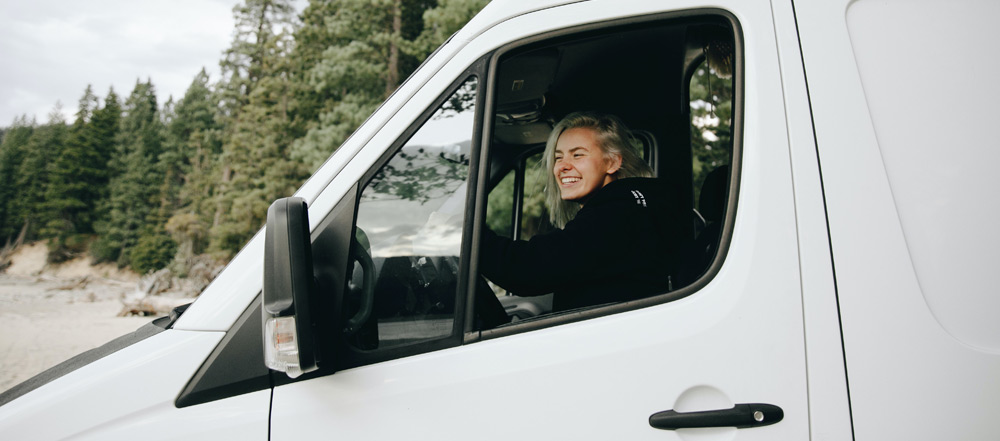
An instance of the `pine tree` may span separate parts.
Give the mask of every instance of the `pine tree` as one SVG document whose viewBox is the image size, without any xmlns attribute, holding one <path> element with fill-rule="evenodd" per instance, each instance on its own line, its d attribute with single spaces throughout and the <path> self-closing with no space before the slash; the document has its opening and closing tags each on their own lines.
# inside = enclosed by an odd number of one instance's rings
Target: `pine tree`
<svg viewBox="0 0 1000 441">
<path fill-rule="evenodd" d="M 295 45 L 291 33 L 296 25 L 288 0 L 248 0 L 234 10 L 237 26 L 236 37 L 222 65 L 225 78 L 219 88 L 222 94 L 226 127 L 222 152 L 219 158 L 220 173 L 215 201 L 216 209 L 211 232 L 211 250 L 220 257 L 230 257 L 262 225 L 268 204 L 273 199 L 291 194 L 305 176 L 302 170 L 286 156 L 288 147 L 294 137 L 289 110 L 291 97 L 288 55 Z"/>
<path fill-rule="evenodd" d="M 108 93 L 104 100 L 104 106 L 94 112 L 90 126 L 91 138 L 96 155 L 94 159 L 95 169 L 100 169 L 100 173 L 95 173 L 95 185 L 99 191 L 98 201 L 94 205 L 94 214 L 91 218 L 95 220 L 99 217 L 96 213 L 100 213 L 99 204 L 108 198 L 108 186 L 112 173 L 110 163 L 115 152 L 122 118 L 122 105 L 118 96 L 113 88 L 109 88 Z"/>
<path fill-rule="evenodd" d="M 486 6 L 489 0 L 440 0 L 436 6 L 423 13 L 423 28 L 419 36 L 409 48 L 416 57 L 421 61 L 447 40 L 450 36 L 459 30 L 477 13 Z"/>
<path fill-rule="evenodd" d="M 109 184 L 109 197 L 106 205 L 108 217 L 96 227 L 100 236 L 90 250 L 97 261 L 115 260 L 121 266 L 134 265 L 137 255 L 142 263 L 139 268 L 132 267 L 141 273 L 154 268 L 158 262 L 160 268 L 168 262 L 149 261 L 143 253 L 157 250 L 137 248 L 142 238 L 162 235 L 156 224 L 150 222 L 158 205 L 158 189 L 163 180 L 158 164 L 158 158 L 162 151 L 163 126 L 158 113 L 158 107 L 154 88 L 151 82 L 138 82 L 123 106 L 124 113 L 117 138 L 116 149 L 109 164 L 112 175 Z M 142 244 L 148 247 L 162 246 L 155 240 L 144 240 Z"/>
<path fill-rule="evenodd" d="M 20 220 L 26 239 L 54 239 L 45 228 L 53 219 L 52 211 L 47 197 L 51 183 L 51 178 L 57 165 L 53 159 L 58 158 L 66 147 L 69 133 L 62 111 L 62 105 L 58 102 L 49 115 L 48 123 L 36 129 L 29 140 L 27 156 L 22 164 L 19 181 L 20 195 L 23 199 L 18 203 Z M 49 259 L 57 259 L 58 255 L 50 253 Z"/>
<path fill-rule="evenodd" d="M 274 74 L 274 63 L 282 54 L 277 54 L 273 51 L 289 50 L 292 43 L 289 32 L 295 27 L 294 9 L 290 0 L 244 0 L 243 4 L 235 6 L 233 10 L 235 22 L 234 38 L 229 49 L 225 51 L 224 58 L 220 63 L 223 77 L 219 89 L 224 112 L 227 116 L 232 117 L 248 102 L 250 94 L 259 81 Z"/>
<path fill-rule="evenodd" d="M 15 239 L 22 227 L 21 220 L 18 215 L 18 204 L 23 203 L 21 196 L 23 190 L 20 186 L 22 164 L 29 151 L 29 141 L 35 129 L 33 122 L 29 122 L 26 115 L 15 119 L 12 125 L 5 133 L 3 141 L 0 145 L 0 242 L 9 243 Z"/>
<path fill-rule="evenodd" d="M 158 205 L 154 215 L 152 215 L 151 221 L 160 225 L 164 225 L 172 212 L 178 209 L 180 205 L 179 191 L 183 183 L 184 169 L 186 161 L 186 150 L 177 140 L 171 131 L 171 127 L 177 118 L 176 109 L 176 103 L 170 95 L 158 113 L 163 129 L 162 149 L 157 159 L 157 165 L 158 173 L 163 176 L 163 181 L 159 185 L 157 197 Z"/>
<path fill-rule="evenodd" d="M 397 10 L 395 0 L 332 0 L 318 5 L 315 1 L 303 15 L 309 32 L 302 35 L 322 34 L 314 43 L 325 44 L 321 55 L 305 74 L 311 93 L 323 98 L 316 123 L 302 139 L 297 140 L 293 149 L 293 158 L 307 164 L 312 171 L 341 144 L 387 96 L 387 89 L 394 88 L 399 76 L 397 59 L 397 72 L 389 72 L 391 52 L 395 51 L 398 58 L 399 39 L 393 28 Z M 303 53 L 313 49 L 303 44 Z"/>
<path fill-rule="evenodd" d="M 309 85 L 297 97 L 297 116 L 311 121 L 306 126 L 307 132 L 295 142 L 292 152 L 293 158 L 304 163 L 312 170 L 318 167 L 436 47 L 463 25 L 487 3 L 483 0 L 402 1 L 398 0 L 329 0 L 312 2 L 303 14 L 304 27 L 297 33 L 296 62 L 303 62 L 303 82 Z"/>
<path fill-rule="evenodd" d="M 39 233 L 45 221 L 44 211 L 45 197 L 49 183 L 50 165 L 52 157 L 60 149 L 67 132 L 65 124 L 61 122 L 55 123 L 51 123 L 36 128 L 28 142 L 25 156 L 18 173 L 18 195 L 20 200 L 18 204 L 17 221 L 23 234 L 24 240 L 29 241 L 39 238 Z"/>
<path fill-rule="evenodd" d="M 172 119 L 168 125 L 164 151 L 159 158 L 165 170 L 161 212 L 166 219 L 165 228 L 178 245 L 177 254 L 174 258 L 178 265 L 172 268 L 178 274 L 186 273 L 188 263 L 194 255 L 203 252 L 207 244 L 207 235 L 214 213 L 210 201 L 215 167 L 221 148 L 220 135 L 221 127 L 216 121 L 217 110 L 213 100 L 213 93 L 210 89 L 208 75 L 203 68 L 192 82 L 184 96 L 175 106 Z"/>
<path fill-rule="evenodd" d="M 101 188 L 104 181 L 106 158 L 102 157 L 95 135 L 92 118 L 98 107 L 98 99 L 88 84 L 83 97 L 80 100 L 76 118 L 69 132 L 66 145 L 54 159 L 49 177 L 50 181 L 45 194 L 45 211 L 47 220 L 42 231 L 43 235 L 51 238 L 49 245 L 50 253 L 49 260 L 55 262 L 62 261 L 72 257 L 83 249 L 88 240 L 88 234 L 93 233 L 93 219 L 94 209 L 101 195 Z"/>
</svg>

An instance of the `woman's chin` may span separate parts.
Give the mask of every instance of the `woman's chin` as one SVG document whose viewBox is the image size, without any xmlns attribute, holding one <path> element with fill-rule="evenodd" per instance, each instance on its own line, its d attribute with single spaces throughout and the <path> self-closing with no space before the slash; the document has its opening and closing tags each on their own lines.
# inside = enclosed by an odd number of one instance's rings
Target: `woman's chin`
<svg viewBox="0 0 1000 441">
<path fill-rule="evenodd" d="M 570 202 L 575 202 L 580 203 L 583 198 L 578 195 L 574 194 L 561 194 L 561 198 L 563 201 Z"/>
</svg>

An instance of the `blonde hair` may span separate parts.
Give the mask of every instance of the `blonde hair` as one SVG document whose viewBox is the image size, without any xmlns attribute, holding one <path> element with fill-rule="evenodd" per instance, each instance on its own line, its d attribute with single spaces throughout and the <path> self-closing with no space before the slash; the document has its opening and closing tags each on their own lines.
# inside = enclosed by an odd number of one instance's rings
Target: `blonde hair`
<svg viewBox="0 0 1000 441">
<path fill-rule="evenodd" d="M 579 203 L 562 200 L 558 183 L 554 174 L 555 149 L 559 138 L 564 131 L 576 128 L 589 128 L 595 132 L 598 146 L 602 151 L 605 159 L 612 159 L 616 155 L 621 158 L 621 166 L 612 176 L 613 180 L 632 177 L 653 177 L 653 171 L 638 155 L 632 145 L 630 132 L 621 120 L 615 116 L 596 112 L 576 112 L 568 115 L 555 125 L 548 138 L 543 156 L 548 172 L 544 193 L 551 223 L 559 228 L 564 228 L 567 223 L 574 218 L 580 207 Z"/>
</svg>

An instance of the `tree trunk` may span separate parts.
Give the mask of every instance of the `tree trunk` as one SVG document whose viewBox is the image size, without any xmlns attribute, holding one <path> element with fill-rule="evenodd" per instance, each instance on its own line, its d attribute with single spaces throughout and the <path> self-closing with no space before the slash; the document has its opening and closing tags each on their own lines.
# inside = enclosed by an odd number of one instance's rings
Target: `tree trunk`
<svg viewBox="0 0 1000 441">
<path fill-rule="evenodd" d="M 226 189 L 224 184 L 231 182 L 232 170 L 229 164 L 223 166 L 221 183 L 223 188 L 219 192 L 219 194 L 224 194 Z M 220 225 L 223 215 L 223 208 L 221 203 L 217 205 L 216 212 L 213 221 L 213 227 Z"/>
<path fill-rule="evenodd" d="M 385 96 L 388 97 L 396 88 L 400 82 L 399 63 L 399 49 L 398 42 L 401 37 L 402 23 L 402 19 L 401 0 L 395 0 L 392 13 L 392 30 L 390 42 Z"/>
</svg>

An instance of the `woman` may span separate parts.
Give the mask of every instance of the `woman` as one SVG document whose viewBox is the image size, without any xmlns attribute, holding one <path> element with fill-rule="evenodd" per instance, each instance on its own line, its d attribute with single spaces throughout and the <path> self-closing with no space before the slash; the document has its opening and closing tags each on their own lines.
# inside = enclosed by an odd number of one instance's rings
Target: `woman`
<svg viewBox="0 0 1000 441">
<path fill-rule="evenodd" d="M 533 237 L 528 241 L 513 241 L 499 236 L 490 231 L 485 232 L 481 267 L 484 275 L 498 285 L 523 296 L 538 295 L 554 292 L 553 311 L 560 311 L 606 303 L 631 300 L 667 291 L 673 265 L 670 259 L 676 249 L 664 232 L 679 227 L 680 217 L 674 199 L 658 180 L 651 178 L 652 171 L 631 147 L 629 132 L 622 122 L 614 116 L 590 112 L 578 112 L 567 116 L 555 126 L 548 140 L 544 156 L 551 172 L 545 190 L 552 223 L 561 229 Z"/>
</svg>

